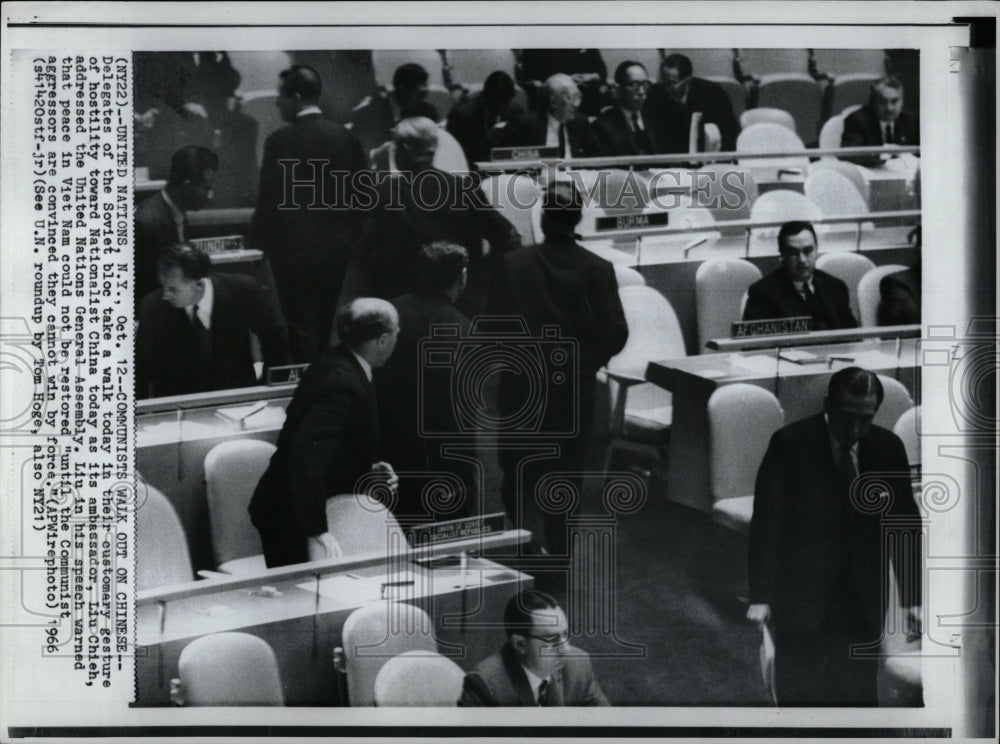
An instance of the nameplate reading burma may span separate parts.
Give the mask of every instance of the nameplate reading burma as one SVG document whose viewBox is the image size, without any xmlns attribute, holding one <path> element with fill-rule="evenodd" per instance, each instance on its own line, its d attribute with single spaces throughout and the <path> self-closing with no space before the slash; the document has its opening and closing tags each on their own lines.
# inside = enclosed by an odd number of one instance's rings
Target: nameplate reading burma
<svg viewBox="0 0 1000 744">
<path fill-rule="evenodd" d="M 669 215 L 666 211 L 647 214 L 630 214 L 614 216 L 597 217 L 595 227 L 597 232 L 603 232 L 621 230 L 630 230 L 654 227 L 662 227 L 668 225 Z"/>
<path fill-rule="evenodd" d="M 229 251 L 239 251 L 244 249 L 243 238 L 241 235 L 230 235 L 214 237 L 191 239 L 189 242 L 195 247 L 207 255 L 211 255 Z"/>
<path fill-rule="evenodd" d="M 491 149 L 490 156 L 492 161 L 512 160 L 516 161 L 550 159 L 558 159 L 560 155 L 558 146 L 540 146 L 538 147 L 504 147 Z"/>
<path fill-rule="evenodd" d="M 481 536 L 504 531 L 504 517 L 503 512 L 480 516 L 416 526 L 411 529 L 412 546 L 416 547 L 422 545 L 433 544 Z"/>
<path fill-rule="evenodd" d="M 732 324 L 731 333 L 732 338 L 738 338 L 768 335 L 776 335 L 808 332 L 812 330 L 811 318 L 807 316 L 800 316 L 796 317 L 736 322 Z"/>
<path fill-rule="evenodd" d="M 266 370 L 265 377 L 265 385 L 271 385 L 292 384 L 300 382 L 302 376 L 309 365 L 307 364 L 297 364 L 271 367 Z"/>
</svg>

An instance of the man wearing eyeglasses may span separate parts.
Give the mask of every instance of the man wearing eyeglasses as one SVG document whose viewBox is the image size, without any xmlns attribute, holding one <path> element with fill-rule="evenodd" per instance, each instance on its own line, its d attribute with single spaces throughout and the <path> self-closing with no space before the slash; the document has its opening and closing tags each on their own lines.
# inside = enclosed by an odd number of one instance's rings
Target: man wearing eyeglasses
<svg viewBox="0 0 1000 744">
<path fill-rule="evenodd" d="M 624 61 L 616 69 L 614 78 L 617 85 L 618 105 L 606 108 L 594 124 L 594 130 L 609 155 L 644 155 L 668 153 L 683 153 L 688 151 L 688 130 L 683 113 L 677 104 L 668 99 L 655 109 L 648 105 L 650 82 L 644 65 L 634 61 Z"/>
<path fill-rule="evenodd" d="M 610 704 L 595 679 L 589 656 L 583 651 L 568 644 L 569 632 L 565 614 L 554 598 L 544 592 L 528 589 L 514 596 L 505 607 L 504 624 L 508 642 L 500 651 L 481 662 L 465 678 L 458 706 L 548 707 L 571 706 L 606 706 Z"/>
</svg>

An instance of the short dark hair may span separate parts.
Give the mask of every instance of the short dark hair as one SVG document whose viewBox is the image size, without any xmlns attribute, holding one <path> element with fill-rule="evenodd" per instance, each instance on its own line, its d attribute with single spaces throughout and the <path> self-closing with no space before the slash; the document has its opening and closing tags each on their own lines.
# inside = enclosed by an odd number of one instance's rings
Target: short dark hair
<svg viewBox="0 0 1000 744">
<path fill-rule="evenodd" d="M 171 159 L 169 182 L 171 186 L 179 187 L 186 181 L 193 181 L 201 178 L 205 170 L 217 171 L 219 166 L 219 158 L 214 152 L 204 147 L 191 145 L 182 148 L 174 152 Z"/>
<path fill-rule="evenodd" d="M 395 71 L 393 75 L 392 83 L 394 90 L 405 89 L 412 89 L 428 82 L 429 76 L 427 72 L 421 65 L 414 63 L 407 63 L 398 67 Z"/>
<path fill-rule="evenodd" d="M 553 181 L 547 186 L 542 204 L 543 229 L 549 221 L 565 227 L 572 227 L 578 224 L 582 216 L 582 197 L 572 181 Z"/>
<path fill-rule="evenodd" d="M 827 398 L 832 403 L 841 400 L 844 395 L 848 394 L 859 397 L 866 397 L 874 392 L 878 406 L 881 406 L 884 396 L 884 386 L 876 373 L 859 367 L 847 367 L 835 373 L 830 379 L 827 392 Z"/>
<path fill-rule="evenodd" d="M 417 257 L 417 268 L 421 282 L 430 288 L 443 291 L 449 289 L 460 277 L 463 269 L 467 267 L 469 263 L 468 251 L 461 245 L 445 241 L 435 241 L 430 243 L 423 245 Z"/>
<path fill-rule="evenodd" d="M 640 62 L 632 60 L 625 60 L 616 67 L 614 74 L 614 80 L 617 85 L 622 86 L 626 84 L 626 71 L 632 67 L 639 67 L 646 71 L 645 66 Z"/>
<path fill-rule="evenodd" d="M 693 67 L 689 58 L 683 54 L 673 53 L 664 58 L 661 64 L 661 70 L 665 67 L 675 68 L 679 71 L 681 79 L 689 78 L 693 73 Z"/>
<path fill-rule="evenodd" d="M 903 91 L 903 83 L 899 78 L 893 75 L 885 75 L 872 82 L 870 89 L 870 93 L 874 95 L 876 86 L 887 87 L 896 90 Z"/>
<path fill-rule="evenodd" d="M 197 280 L 207 277 L 211 266 L 211 262 L 209 256 L 189 243 L 179 243 L 165 246 L 160 250 L 157 260 L 157 272 L 163 272 L 173 268 L 179 268 L 186 279 Z"/>
<path fill-rule="evenodd" d="M 284 70 L 280 74 L 282 93 L 287 96 L 298 95 L 302 100 L 317 101 L 322 92 L 322 78 L 312 66 L 298 64 Z"/>
<path fill-rule="evenodd" d="M 389 305 L 384 301 L 378 301 L 379 306 L 371 307 L 371 298 L 357 298 L 351 302 L 339 308 L 336 313 L 335 324 L 339 338 L 350 347 L 356 349 L 365 343 L 387 333 L 391 333 L 394 327 L 394 321 L 392 317 L 382 310 L 382 305 Z"/>
<path fill-rule="evenodd" d="M 481 94 L 484 99 L 494 101 L 502 101 L 513 97 L 516 91 L 514 82 L 510 75 L 503 71 L 498 70 L 493 72 L 485 79 Z"/>
<path fill-rule="evenodd" d="M 528 589 L 520 592 L 509 600 L 504 611 L 504 629 L 508 638 L 515 633 L 523 635 L 529 634 L 534 626 L 531 616 L 532 612 L 538 610 L 557 609 L 559 605 L 551 595 L 536 589 Z"/>
<path fill-rule="evenodd" d="M 777 238 L 779 253 L 784 253 L 787 239 L 804 231 L 809 231 L 812 235 L 814 240 L 818 245 L 818 239 L 815 229 L 811 223 L 807 221 L 790 221 L 783 224 L 780 229 Z"/>
</svg>

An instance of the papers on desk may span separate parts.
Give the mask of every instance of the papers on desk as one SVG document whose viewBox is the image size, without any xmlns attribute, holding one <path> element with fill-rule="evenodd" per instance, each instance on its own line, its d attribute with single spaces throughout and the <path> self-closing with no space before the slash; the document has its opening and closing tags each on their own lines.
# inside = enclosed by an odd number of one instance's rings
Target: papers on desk
<svg viewBox="0 0 1000 744">
<path fill-rule="evenodd" d="M 420 578 L 408 570 L 388 575 L 381 573 L 370 576 L 351 574 L 332 575 L 319 580 L 319 596 L 336 600 L 338 605 L 349 606 L 357 606 L 382 599 L 395 600 L 407 599 L 421 595 Z M 316 581 L 310 581 L 305 583 L 297 584 L 298 588 L 311 592 L 316 591 Z"/>
<path fill-rule="evenodd" d="M 775 376 L 777 369 L 777 361 L 771 356 L 767 355 L 747 356 L 743 354 L 736 354 L 731 357 L 730 362 L 736 374 L 747 374 L 769 376 Z"/>
<path fill-rule="evenodd" d="M 779 353 L 780 359 L 798 364 L 804 364 L 811 363 L 821 362 L 825 361 L 816 355 L 806 351 L 798 349 L 782 349 Z"/>
<path fill-rule="evenodd" d="M 146 446 L 172 443 L 218 436 L 218 428 L 207 424 L 187 421 L 183 422 L 171 421 L 164 421 L 156 424 L 140 424 L 137 433 L 137 446 Z"/>
</svg>

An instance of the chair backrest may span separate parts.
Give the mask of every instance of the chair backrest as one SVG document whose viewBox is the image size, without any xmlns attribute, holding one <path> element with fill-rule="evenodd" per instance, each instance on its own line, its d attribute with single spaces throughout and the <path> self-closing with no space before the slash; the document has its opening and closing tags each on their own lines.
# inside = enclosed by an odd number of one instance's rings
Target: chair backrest
<svg viewBox="0 0 1000 744">
<path fill-rule="evenodd" d="M 345 494 L 332 497 L 327 500 L 326 511 L 328 530 L 337 541 L 344 555 L 349 555 L 377 551 L 386 552 L 400 552 L 406 549 L 406 541 L 402 531 L 394 515 L 386 506 L 365 494 Z"/>
<path fill-rule="evenodd" d="M 443 127 L 438 127 L 438 144 L 433 161 L 433 165 L 440 170 L 451 173 L 469 173 L 469 166 L 465 154 L 459 142 Z"/>
<path fill-rule="evenodd" d="M 608 81 L 613 83 L 614 73 L 620 63 L 626 61 L 636 61 L 645 67 L 650 80 L 658 80 L 661 59 L 659 50 L 651 48 L 634 48 L 632 49 L 600 49 L 600 55 L 606 66 L 608 73 Z"/>
<path fill-rule="evenodd" d="M 247 510 L 250 499 L 276 448 L 272 443 L 251 439 L 239 439 L 218 444 L 206 455 L 204 463 L 209 518 L 216 567 L 235 559 L 260 554 L 262 549 L 258 531 L 251 522 Z"/>
<path fill-rule="evenodd" d="M 456 705 L 461 694 L 465 672 L 455 662 L 435 652 L 417 650 L 409 651 L 389 659 L 377 674 L 374 684 L 374 705 L 381 707 L 448 707 Z"/>
<path fill-rule="evenodd" d="M 883 375 L 879 375 L 885 394 L 884 399 L 873 420 L 873 424 L 892 431 L 902 415 L 913 407 L 914 403 L 906 387 L 896 379 Z"/>
<path fill-rule="evenodd" d="M 871 85 L 879 76 L 868 73 L 861 74 L 847 74 L 839 75 L 835 78 L 830 95 L 830 112 L 841 112 L 849 106 L 858 106 L 866 104 L 869 98 Z"/>
<path fill-rule="evenodd" d="M 767 75 L 791 73 L 806 74 L 808 70 L 808 52 L 804 49 L 742 49 L 738 50 L 743 72 L 760 78 Z"/>
<path fill-rule="evenodd" d="M 839 77 L 852 74 L 863 74 L 867 76 L 876 76 L 884 73 L 886 62 L 885 50 L 881 49 L 813 49 L 817 69 L 821 72 Z"/>
<path fill-rule="evenodd" d="M 758 105 L 772 107 L 788 111 L 795 118 L 796 130 L 802 140 L 808 144 L 815 142 L 820 124 L 822 101 L 822 90 L 817 82 L 808 74 L 803 72 L 766 75 L 762 78 L 758 90 Z"/>
<path fill-rule="evenodd" d="M 646 281 L 642 274 L 630 267 L 620 263 L 615 263 L 613 266 L 618 287 L 635 286 L 645 285 Z"/>
<path fill-rule="evenodd" d="M 530 176 L 523 174 L 499 174 L 482 178 L 481 187 L 491 205 L 495 207 L 517 230 L 524 245 L 536 244 L 535 222 L 540 232 L 540 220 L 542 189 Z"/>
<path fill-rule="evenodd" d="M 701 264 L 696 272 L 695 281 L 699 350 L 704 353 L 706 343 L 710 338 L 729 338 L 732 323 L 741 319 L 743 299 L 750 285 L 762 277 L 761 270 L 747 260 L 727 259 L 710 259 Z"/>
<path fill-rule="evenodd" d="M 725 221 L 750 219 L 751 206 L 758 196 L 756 181 L 751 171 L 735 164 L 714 163 L 703 166 L 692 175 L 692 188 L 698 190 L 696 205 L 708 209 L 717 223 L 720 233 L 726 234 Z M 738 228 L 733 234 L 743 234 L 743 228 Z M 703 173 L 707 176 L 697 175 Z"/>
<path fill-rule="evenodd" d="M 734 114 L 738 119 L 746 109 L 746 91 L 743 85 L 733 78 L 731 74 L 724 76 L 700 76 L 721 86 L 726 93 L 730 100 Z"/>
<path fill-rule="evenodd" d="M 775 152 L 805 152 L 805 145 L 794 130 L 779 124 L 764 122 L 746 126 L 737 137 L 736 148 L 738 152 L 765 154 Z M 805 169 L 810 161 L 804 153 L 803 156 L 745 159 L 739 161 L 741 166 L 758 170 L 770 168 L 775 169 L 784 167 Z"/>
<path fill-rule="evenodd" d="M 844 125 L 844 118 L 838 114 L 829 118 L 822 126 L 819 136 L 819 150 L 841 148 Z M 825 158 L 831 158 L 835 156 L 822 156 Z"/>
<path fill-rule="evenodd" d="M 675 49 L 665 49 L 665 54 L 680 53 L 687 57 L 691 61 L 694 76 L 703 78 L 712 77 L 721 77 L 734 78 L 733 62 L 734 56 L 732 48 L 704 49 Z"/>
<path fill-rule="evenodd" d="M 502 71 L 508 73 L 513 80 L 516 61 L 513 51 L 509 49 L 494 49 L 472 50 L 465 49 L 461 50 L 447 50 L 448 61 L 452 69 L 453 82 L 469 85 L 482 85 L 490 74 L 495 71 Z"/>
<path fill-rule="evenodd" d="M 389 50 L 373 50 L 372 61 L 376 82 L 386 88 L 391 88 L 393 76 L 397 68 L 408 63 L 417 63 L 427 71 L 429 78 L 429 84 L 443 85 L 442 64 L 441 58 L 437 51 L 432 49 L 412 50 Z"/>
<path fill-rule="evenodd" d="M 874 267 L 874 262 L 859 253 L 833 252 L 820 255 L 816 264 L 817 268 L 834 276 L 846 284 L 849 292 L 849 304 L 856 318 L 859 314 L 858 287 L 861 278 Z"/>
<path fill-rule="evenodd" d="M 862 327 L 873 327 L 877 325 L 877 312 L 880 299 L 880 289 L 879 285 L 883 277 L 889 274 L 905 270 L 907 267 L 897 264 L 890 264 L 872 268 L 859 280 L 858 288 L 859 321 Z"/>
<path fill-rule="evenodd" d="M 265 141 L 270 134 L 282 127 L 285 123 L 276 105 L 278 95 L 276 90 L 272 89 L 249 91 L 243 94 L 240 103 L 241 112 L 253 118 L 258 124 L 256 147 L 256 163 L 260 167 Z"/>
<path fill-rule="evenodd" d="M 784 425 L 784 413 L 778 400 L 770 391 L 754 385 L 739 383 L 718 387 L 708 400 L 709 440 L 711 492 L 714 501 L 726 498 L 743 497 L 753 494 L 756 475 L 772 434 Z"/>
<path fill-rule="evenodd" d="M 920 424 L 920 406 L 914 406 L 901 415 L 893 428 L 893 432 L 902 440 L 905 449 L 908 461 L 911 467 L 921 465 L 921 454 L 919 430 Z"/>
<path fill-rule="evenodd" d="M 833 170 L 848 180 L 862 197 L 866 206 L 864 211 L 868 211 L 869 186 L 859 166 L 853 163 L 830 157 L 825 157 L 809 165 L 808 175 L 821 170 Z M 839 139 L 837 146 L 839 148 Z"/>
<path fill-rule="evenodd" d="M 740 123 L 742 128 L 746 128 L 754 124 L 763 123 L 768 123 L 780 125 L 794 132 L 796 131 L 796 121 L 792 114 L 783 109 L 772 107 L 758 107 L 745 110 L 740 117 Z"/>
<path fill-rule="evenodd" d="M 345 621 L 342 633 L 342 645 L 344 652 L 350 706 L 371 706 L 375 704 L 374 686 L 379 672 L 390 659 L 408 651 L 437 652 L 437 646 L 433 634 L 433 624 L 426 612 L 410 604 L 390 601 L 381 601 L 358 608 Z"/>
<path fill-rule="evenodd" d="M 239 632 L 225 632 L 202 636 L 186 646 L 181 653 L 178 662 L 178 670 L 187 704 L 197 706 L 280 706 L 284 704 L 283 690 L 275 654 L 267 642 L 253 635 Z"/>
<path fill-rule="evenodd" d="M 667 299 L 654 288 L 645 285 L 621 287 L 619 293 L 629 330 L 629 337 L 623 350 L 609 361 L 608 368 L 614 371 L 644 377 L 649 360 L 684 358 L 686 354 L 682 331 L 675 312 Z"/>
<path fill-rule="evenodd" d="M 158 587 L 190 582 L 194 579 L 191 561 L 184 529 L 172 505 L 161 492 L 145 483 L 140 483 L 140 490 L 145 489 L 145 500 L 141 502 L 136 510 L 136 589 L 141 591 Z"/>
<path fill-rule="evenodd" d="M 869 211 L 866 200 L 853 182 L 846 176 L 832 168 L 819 168 L 811 170 L 805 181 L 804 188 L 805 196 L 817 204 L 825 216 L 833 216 L 865 214 Z"/>
<path fill-rule="evenodd" d="M 822 218 L 822 211 L 817 205 L 802 194 L 792 190 L 776 189 L 760 195 L 751 208 L 751 219 L 760 222 L 767 222 L 799 220 L 813 221 Z M 773 255 L 777 253 L 776 237 L 780 229 L 779 227 L 752 228 L 751 247 L 751 254 Z M 822 233 L 822 230 L 817 228 L 817 233 Z"/>
<path fill-rule="evenodd" d="M 445 123 L 452 107 L 457 100 L 447 88 L 440 84 L 430 83 L 428 87 L 426 98 L 426 102 L 432 106 L 436 111 L 439 123 Z"/>
</svg>

